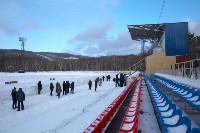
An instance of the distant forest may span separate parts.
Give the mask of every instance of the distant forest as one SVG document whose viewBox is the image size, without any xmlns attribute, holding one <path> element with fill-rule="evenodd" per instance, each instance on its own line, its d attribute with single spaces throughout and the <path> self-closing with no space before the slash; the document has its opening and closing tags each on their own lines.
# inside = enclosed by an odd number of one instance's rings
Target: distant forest
<svg viewBox="0 0 200 133">
<path fill-rule="evenodd" d="M 50 60 L 43 58 L 24 56 L 18 54 L 14 56 L 9 56 L 1 55 L 0 58 L 0 71 L 3 72 L 13 72 L 22 69 L 26 71 L 118 71 L 131 70 L 131 67 L 146 56 L 152 54 L 153 49 L 155 46 L 153 45 L 146 53 L 137 55 L 115 56 L 92 57 L 87 57 L 75 59 L 69 59 L 59 58 L 55 60 Z M 189 34 L 189 53 L 190 59 L 195 59 L 200 58 L 200 36 L 194 36 L 194 34 Z M 143 70 L 146 68 L 142 65 L 139 69 Z"/>
<path fill-rule="evenodd" d="M 1 71 L 6 72 L 11 72 L 23 69 L 26 71 L 112 71 L 125 70 L 130 67 L 134 64 L 141 59 L 139 55 L 129 55 L 125 56 L 112 56 L 96 57 L 92 57 L 76 59 L 63 59 L 51 61 L 43 59 L 33 58 L 23 58 L 19 56 L 20 57 L 5 57 L 0 59 L 0 67 Z"/>
</svg>

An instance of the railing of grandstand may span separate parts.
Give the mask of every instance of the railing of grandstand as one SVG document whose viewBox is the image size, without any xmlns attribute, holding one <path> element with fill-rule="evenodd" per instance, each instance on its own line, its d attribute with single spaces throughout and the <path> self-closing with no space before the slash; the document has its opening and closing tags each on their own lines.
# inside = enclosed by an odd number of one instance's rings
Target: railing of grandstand
<svg viewBox="0 0 200 133">
<path fill-rule="evenodd" d="M 189 78 L 200 79 L 200 59 L 194 59 L 196 60 L 192 60 L 184 62 L 174 64 L 175 71 L 175 75 L 177 76 L 181 76 Z"/>
<path fill-rule="evenodd" d="M 145 66 L 145 58 L 142 59 L 136 63 L 132 66 L 126 69 L 125 71 L 136 71 L 140 69 L 144 66 Z"/>
</svg>

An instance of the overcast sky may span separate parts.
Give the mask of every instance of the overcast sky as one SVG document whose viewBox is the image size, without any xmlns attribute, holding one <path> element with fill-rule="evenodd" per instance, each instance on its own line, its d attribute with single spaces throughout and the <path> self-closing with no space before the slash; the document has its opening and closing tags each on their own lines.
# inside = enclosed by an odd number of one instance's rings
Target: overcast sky
<svg viewBox="0 0 200 133">
<path fill-rule="evenodd" d="M 158 22 L 163 0 L 0 0 L 0 49 L 21 49 L 19 37 L 26 37 L 27 41 L 25 46 L 25 50 L 39 52 L 65 52 L 69 53 L 93 56 L 108 55 L 117 55 L 136 54 L 140 52 L 140 42 L 133 41 L 128 31 L 127 25 L 136 24 L 157 24 Z M 165 3 L 159 23 L 189 22 L 189 30 L 197 35 L 200 35 L 200 0 L 165 0 Z"/>
</svg>

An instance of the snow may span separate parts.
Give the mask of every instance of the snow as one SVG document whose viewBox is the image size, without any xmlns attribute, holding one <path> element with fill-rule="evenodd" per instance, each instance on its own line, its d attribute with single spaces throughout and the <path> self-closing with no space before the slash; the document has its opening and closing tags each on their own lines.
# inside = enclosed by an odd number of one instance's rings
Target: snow
<svg viewBox="0 0 200 133">
<path fill-rule="evenodd" d="M 196 105 L 199 106 L 200 105 L 200 101 L 196 101 L 198 102 L 192 102 Z"/>
<path fill-rule="evenodd" d="M 174 110 L 172 109 L 169 110 L 165 112 L 161 112 L 161 116 L 166 117 L 168 117 L 172 115 Z"/>
<path fill-rule="evenodd" d="M 66 58 L 63 59 L 78 59 L 80 58 L 73 57 L 70 57 Z"/>
<path fill-rule="evenodd" d="M 173 127 L 168 127 L 168 129 L 169 133 L 185 133 L 187 129 L 187 126 L 185 125 L 179 125 L 181 126 Z"/>
<path fill-rule="evenodd" d="M 138 126 L 138 130 L 141 130 L 142 133 L 160 133 L 160 131 L 156 117 L 154 113 L 154 111 L 151 101 L 148 91 L 147 86 L 142 86 L 141 91 L 141 95 L 142 93 L 141 98 L 140 96 L 142 102 L 140 104 L 140 110 L 144 112 L 145 113 L 140 113 L 139 116 Z M 144 80 L 141 82 L 144 83 Z"/>
<path fill-rule="evenodd" d="M 196 79 L 190 78 L 190 79 L 186 77 L 176 76 L 166 74 L 156 73 L 155 72 L 156 75 L 167 78 L 168 79 L 172 80 L 185 85 L 190 86 L 195 88 L 200 89 L 200 85 L 199 87 L 200 83 L 200 79 Z"/>
<path fill-rule="evenodd" d="M 182 97 L 188 98 L 192 97 L 192 93 L 190 93 L 185 96 Z"/>
<path fill-rule="evenodd" d="M 93 72 L 88 71 L 86 72 L 76 72 L 66 71 L 64 72 L 39 72 L 17 73 L 0 73 L 1 78 L 0 81 L 0 133 L 11 133 L 15 132 L 26 133 L 64 133 L 68 132 L 73 133 L 79 133 L 84 131 L 116 98 L 126 87 L 115 87 L 115 84 L 112 79 L 118 72 L 103 72 L 99 71 Z M 145 112 L 139 116 L 139 123 L 138 128 L 142 130 L 142 132 L 160 132 L 156 119 L 147 88 L 143 86 L 142 89 L 141 101 L 140 109 Z M 55 88 L 52 97 L 50 95 L 49 85 L 51 81 L 54 85 L 57 81 L 61 83 L 65 81 L 75 82 L 75 94 L 69 94 L 64 97 L 61 93 L 61 97 L 59 100 L 55 93 Z M 24 100 L 25 110 L 21 111 L 17 111 L 12 109 L 11 91 L 13 87 L 22 88 L 26 95 L 26 102 Z M 94 91 L 94 78 L 105 76 L 109 74 L 111 76 L 111 81 L 104 81 L 101 87 L 97 87 L 97 92 Z M 168 128 L 170 132 L 181 132 L 186 129 L 186 125 L 182 125 L 174 128 Z M 37 84 L 39 80 L 42 81 L 43 87 L 40 95 L 37 94 Z M 172 109 L 165 112 L 161 112 L 162 116 L 171 116 L 173 111 Z M 91 78 L 93 82 L 92 90 L 88 90 L 88 82 Z M 130 72 L 133 74 L 128 78 L 131 82 L 133 76 L 137 76 L 140 72 Z M 159 106 L 164 104 L 163 99 L 158 95 L 161 99 L 157 99 Z M 12 84 L 4 84 L 8 81 L 18 81 L 18 83 Z M 123 126 L 126 129 L 130 129 L 133 125 L 128 124 Z M 135 112 L 128 112 L 127 115 L 134 115 Z M 194 102 L 196 105 L 200 105 L 200 101 Z M 189 100 L 194 100 L 199 97 L 194 97 Z M 50 80 L 50 78 L 55 78 L 55 80 Z M 179 78 L 179 82 L 183 79 Z M 156 90 L 154 94 L 157 94 Z M 132 105 L 136 105 L 133 102 Z M 195 82 L 190 80 L 190 81 L 194 83 Z M 98 122 L 96 120 L 96 125 Z M 183 83 L 187 83 L 186 81 Z"/>
<path fill-rule="evenodd" d="M 166 101 L 165 101 L 161 103 L 158 103 L 157 106 L 159 107 L 164 106 L 166 103 Z"/>
<path fill-rule="evenodd" d="M 97 92 L 94 91 L 94 85 L 92 86 L 92 90 L 89 90 L 87 83 L 91 78 L 94 82 L 95 77 L 100 77 L 108 75 L 111 75 L 111 78 L 115 76 L 117 72 L 37 72 L 35 73 L 0 73 L 1 78 L 0 85 L 0 132 L 3 133 L 21 132 L 22 133 L 34 133 L 38 132 L 45 133 L 50 133 L 54 132 L 65 133 L 69 131 L 73 133 L 77 133 L 82 132 L 98 117 L 111 102 L 115 100 L 118 95 L 123 91 L 125 87 L 115 87 L 115 83 L 111 80 L 112 81 L 104 81 L 101 87 L 97 87 Z M 60 99 L 56 96 L 54 88 L 53 96 L 51 98 L 49 87 L 50 82 L 54 82 L 54 86 L 57 81 L 61 83 L 68 80 L 75 83 L 75 94 L 69 94 L 65 96 L 61 95 Z M 25 110 L 21 111 L 17 111 L 12 109 L 11 91 L 14 86 L 18 89 L 20 86 L 26 94 L 26 102 L 24 100 Z M 37 94 L 37 84 L 40 79 L 43 85 L 43 88 L 40 95 Z M 13 79 L 19 82 L 16 84 L 4 84 L 5 81 L 12 81 Z M 50 80 L 50 78 L 55 78 L 55 80 Z"/>
<path fill-rule="evenodd" d="M 125 130 L 131 130 L 134 124 L 134 122 L 130 122 L 132 123 L 125 123 L 122 125 L 122 129 Z"/>
<path fill-rule="evenodd" d="M 177 124 L 177 123 L 180 118 L 180 116 L 179 115 L 175 115 L 175 116 L 168 118 L 163 118 L 165 124 L 169 125 L 173 125 Z"/>
<path fill-rule="evenodd" d="M 133 116 L 129 116 L 125 117 L 125 121 L 128 122 L 133 122 L 133 121 L 135 117 L 135 115 Z"/>
<path fill-rule="evenodd" d="M 135 111 L 136 113 L 135 109 L 134 111 L 129 111 L 127 112 L 127 116 L 131 116 L 135 115 Z"/>
<path fill-rule="evenodd" d="M 53 61 L 53 59 L 47 56 L 39 54 L 36 54 L 50 61 Z"/>
<path fill-rule="evenodd" d="M 197 101 L 199 98 L 199 96 L 195 96 L 189 99 L 187 100 L 192 101 Z"/>
<path fill-rule="evenodd" d="M 162 107 L 158 107 L 160 111 L 165 111 L 169 108 L 169 104 L 165 105 L 167 106 Z"/>
</svg>

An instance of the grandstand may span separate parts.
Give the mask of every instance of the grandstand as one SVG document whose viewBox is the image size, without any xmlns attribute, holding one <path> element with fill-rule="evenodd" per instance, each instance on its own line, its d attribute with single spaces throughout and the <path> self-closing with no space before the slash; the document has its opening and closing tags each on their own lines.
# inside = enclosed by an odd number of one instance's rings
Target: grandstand
<svg viewBox="0 0 200 133">
<path fill-rule="evenodd" d="M 200 59 L 189 60 L 188 51 L 188 22 L 181 22 L 179 23 L 149 24 L 141 25 L 127 25 L 132 39 L 142 42 L 142 50 L 145 42 L 153 42 L 155 46 L 153 52 L 153 54 L 146 57 L 134 65 L 132 73 L 131 71 L 129 77 L 131 83 L 125 89 L 89 126 L 85 129 L 84 133 L 97 133 L 104 132 L 108 133 L 112 132 L 125 133 L 133 133 L 138 132 L 147 133 L 151 132 L 156 133 L 200 133 L 200 88 L 193 87 L 183 83 L 165 77 L 164 74 L 170 74 L 176 76 L 180 76 L 188 78 L 193 78 L 200 79 Z M 141 66 L 147 70 L 138 74 L 133 73 L 133 71 L 141 70 Z"/>
</svg>

